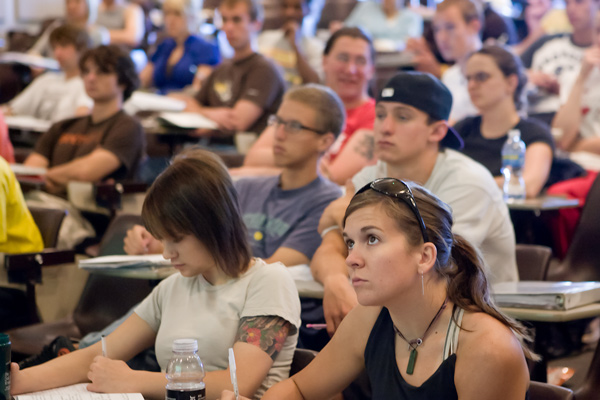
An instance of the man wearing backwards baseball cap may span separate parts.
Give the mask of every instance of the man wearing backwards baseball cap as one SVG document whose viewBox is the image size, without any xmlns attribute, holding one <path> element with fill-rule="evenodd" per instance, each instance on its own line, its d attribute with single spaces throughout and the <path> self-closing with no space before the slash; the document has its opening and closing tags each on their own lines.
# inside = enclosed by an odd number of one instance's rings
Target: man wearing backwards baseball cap
<svg viewBox="0 0 600 400">
<path fill-rule="evenodd" d="M 452 207 L 454 220 L 453 231 L 468 239 L 473 245 L 479 248 L 488 266 L 488 278 L 492 283 L 518 280 L 515 256 L 515 238 L 508 211 L 501 194 L 490 173 L 480 164 L 456 151 L 462 147 L 462 140 L 456 132 L 448 127 L 447 121 L 452 104 L 452 96 L 447 87 L 431 74 L 417 72 L 400 72 L 389 81 L 377 99 L 374 131 L 375 137 L 375 151 L 379 161 L 375 166 L 366 167 L 353 177 L 352 182 L 347 185 L 347 194 L 329 205 L 322 216 L 319 229 L 323 237 L 322 243 L 312 259 L 311 269 L 315 279 L 324 285 L 323 307 L 329 334 L 333 333 L 344 317 L 357 303 L 356 296 L 348 278 L 345 262 L 347 251 L 340 229 L 333 227 L 340 226 L 345 210 L 354 192 L 366 184 L 378 178 L 389 177 L 413 181 L 422 185 Z"/>
</svg>

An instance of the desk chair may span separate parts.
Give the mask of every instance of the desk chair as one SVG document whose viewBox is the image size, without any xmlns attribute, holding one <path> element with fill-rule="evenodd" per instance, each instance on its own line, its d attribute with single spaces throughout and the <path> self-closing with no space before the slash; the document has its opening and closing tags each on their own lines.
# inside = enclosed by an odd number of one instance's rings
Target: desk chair
<svg viewBox="0 0 600 400">
<path fill-rule="evenodd" d="M 18 361 L 29 356 L 40 353 L 45 345 L 50 343 L 58 336 L 65 336 L 71 338 L 80 338 L 88 333 L 101 330 L 109 324 L 124 315 L 128 310 L 147 296 L 153 288 L 146 280 L 122 278 L 97 274 L 90 274 L 74 312 L 70 315 L 60 320 L 46 323 L 40 323 L 8 331 L 12 343 L 13 361 Z M 141 216 L 122 215 L 115 218 L 107 230 L 100 245 L 101 255 L 123 253 L 123 239 L 127 230 L 136 223 L 140 223 Z"/>
<path fill-rule="evenodd" d="M 571 400 L 575 398 L 579 400 L 579 397 L 574 397 L 573 393 L 570 389 L 550 384 L 532 381 L 531 380 L 529 390 L 529 400 Z"/>
<path fill-rule="evenodd" d="M 70 250 L 60 250 L 54 249 L 58 240 L 58 233 L 63 220 L 66 215 L 66 210 L 49 209 L 33 207 L 30 210 L 35 222 L 39 229 L 43 239 L 45 249 L 39 252 L 16 254 L 6 254 L 4 264 L 7 271 L 8 283 L 25 284 L 25 292 L 19 289 L 7 288 L 3 290 L 11 291 L 15 299 L 16 306 L 20 309 L 20 316 L 13 326 L 22 326 L 41 322 L 37 306 L 35 285 L 42 282 L 42 268 L 68 263 L 74 261 L 74 252 Z"/>
<path fill-rule="evenodd" d="M 600 394 L 600 343 L 598 343 L 586 377 L 581 387 L 575 391 L 575 400 L 590 400 L 597 399 Z"/>
<path fill-rule="evenodd" d="M 289 375 L 291 376 L 299 372 L 305 367 L 315 358 L 318 353 L 313 350 L 300 348 L 296 348 L 294 353 Z"/>
<path fill-rule="evenodd" d="M 516 258 L 519 275 L 519 279 L 523 281 L 528 280 L 542 281 L 547 279 L 546 278 L 552 255 L 552 251 L 549 247 L 537 245 L 517 244 L 516 247 Z"/>
<path fill-rule="evenodd" d="M 600 280 L 600 260 L 597 249 L 600 242 L 600 210 L 597 205 L 600 204 L 600 173 L 591 186 L 570 246 L 562 263 L 552 263 L 548 272 L 548 280 L 557 281 L 563 280 L 576 281 L 596 281 Z"/>
</svg>

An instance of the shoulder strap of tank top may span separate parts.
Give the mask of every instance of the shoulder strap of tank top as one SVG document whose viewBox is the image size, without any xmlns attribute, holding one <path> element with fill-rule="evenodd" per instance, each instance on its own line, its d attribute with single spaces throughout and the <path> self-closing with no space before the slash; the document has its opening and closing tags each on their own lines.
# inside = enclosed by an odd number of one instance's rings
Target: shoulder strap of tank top
<svg viewBox="0 0 600 400">
<path fill-rule="evenodd" d="M 449 322 L 443 354 L 443 360 L 445 360 L 449 357 L 456 352 L 458 345 L 458 339 L 460 331 L 460 326 L 464 312 L 463 308 L 457 307 L 455 304 L 452 317 Z"/>
</svg>

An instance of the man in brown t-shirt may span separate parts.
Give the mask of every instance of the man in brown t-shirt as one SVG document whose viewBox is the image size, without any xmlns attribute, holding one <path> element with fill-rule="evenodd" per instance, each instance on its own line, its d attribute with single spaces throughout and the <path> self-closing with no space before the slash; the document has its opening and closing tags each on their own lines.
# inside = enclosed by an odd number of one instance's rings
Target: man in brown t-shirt
<svg viewBox="0 0 600 400">
<path fill-rule="evenodd" d="M 252 35 L 260 29 L 259 7 L 254 0 L 223 0 L 219 8 L 222 19 L 222 28 L 234 52 L 233 58 L 225 61 L 213 71 L 194 100 L 188 101 L 188 111 L 197 112 L 215 121 L 219 126 L 219 131 L 227 135 L 239 131 L 247 131 L 259 133 L 266 127 L 268 117 L 277 111 L 285 89 L 285 84 L 277 68 L 263 56 L 255 52 L 251 46 Z"/>
<path fill-rule="evenodd" d="M 91 115 L 61 121 L 53 125 L 38 141 L 34 151 L 25 161 L 25 165 L 48 168 L 45 178 L 46 189 L 50 192 L 63 192 L 69 181 L 84 181 L 93 182 L 109 178 L 119 179 L 132 178 L 143 154 L 145 140 L 141 125 L 122 110 L 122 104 L 140 84 L 133 63 L 128 54 L 115 45 L 99 47 L 86 52 L 79 61 L 87 94 L 94 102 Z"/>
</svg>

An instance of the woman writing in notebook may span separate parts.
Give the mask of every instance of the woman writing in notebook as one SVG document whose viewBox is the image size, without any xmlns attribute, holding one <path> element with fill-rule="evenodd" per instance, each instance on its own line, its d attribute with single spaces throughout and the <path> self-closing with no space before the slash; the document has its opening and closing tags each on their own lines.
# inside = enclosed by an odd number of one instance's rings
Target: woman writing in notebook
<svg viewBox="0 0 600 400">
<path fill-rule="evenodd" d="M 182 153 L 152 185 L 145 200 L 142 213 L 145 226 L 164 246 L 163 256 L 180 272 L 162 281 L 125 322 L 106 338 L 106 357 L 102 357 L 102 346 L 100 342 L 37 366 L 20 371 L 14 362 L 11 367 L 12 395 L 91 381 L 87 390 L 106 393 L 141 392 L 145 398 L 164 399 L 166 380 L 164 371 L 171 355 L 173 339 L 189 338 L 198 339 L 198 352 L 208 373 L 205 378 L 207 399 L 217 399 L 222 390 L 231 387 L 228 366 L 228 348 L 234 347 L 240 391 L 246 396 L 259 398 L 270 385 L 287 377 L 296 345 L 300 311 L 299 299 L 293 280 L 282 264 L 267 264 L 260 259 L 252 259 L 234 188 L 226 169 L 216 156 L 206 151 L 195 150 Z M 163 373 L 131 370 L 124 361 L 153 345 Z"/>
<path fill-rule="evenodd" d="M 344 220 L 344 235 L 348 250 L 347 265 L 360 304 L 348 314 L 329 343 L 307 367 L 292 377 L 272 387 L 262 399 L 326 399 L 341 391 L 366 368 L 371 383 L 373 399 L 516 399 L 525 400 L 530 375 L 524 358 L 533 356 L 523 344 L 525 329 L 498 311 L 491 302 L 489 289 L 479 254 L 466 240 L 452 233 L 452 216 L 448 206 L 424 189 L 392 178 L 382 178 L 360 189 L 349 204 Z M 224 393 L 221 399 L 233 399 L 230 393 Z"/>
</svg>

